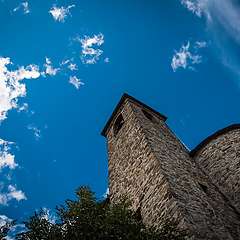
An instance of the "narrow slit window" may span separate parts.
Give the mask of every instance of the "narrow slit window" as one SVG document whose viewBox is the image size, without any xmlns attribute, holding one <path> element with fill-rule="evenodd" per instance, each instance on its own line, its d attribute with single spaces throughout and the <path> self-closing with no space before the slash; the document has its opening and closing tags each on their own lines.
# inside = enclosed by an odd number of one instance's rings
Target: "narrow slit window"
<svg viewBox="0 0 240 240">
<path fill-rule="evenodd" d="M 202 184 L 200 182 L 199 185 L 204 192 L 207 193 L 208 188 L 206 188 L 208 187 Z"/>
<path fill-rule="evenodd" d="M 116 120 L 114 124 L 113 130 L 114 132 L 115 137 L 117 135 L 119 131 L 122 127 L 124 123 L 124 120 L 122 114 L 119 114 L 119 115 Z"/>
<path fill-rule="evenodd" d="M 142 111 L 144 115 L 148 120 L 153 121 L 154 119 L 154 117 L 148 112 L 144 110 L 142 110 Z"/>
<path fill-rule="evenodd" d="M 139 206 L 135 213 L 135 217 L 137 221 L 142 221 L 141 207 Z"/>
</svg>

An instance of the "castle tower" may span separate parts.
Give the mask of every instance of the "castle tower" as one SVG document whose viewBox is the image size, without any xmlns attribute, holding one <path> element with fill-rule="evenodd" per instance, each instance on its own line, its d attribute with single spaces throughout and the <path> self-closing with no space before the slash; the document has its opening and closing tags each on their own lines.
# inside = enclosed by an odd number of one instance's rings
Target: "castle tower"
<svg viewBox="0 0 240 240">
<path fill-rule="evenodd" d="M 111 201 L 117 201 L 120 196 L 127 195 L 132 202 L 133 209 L 141 213 L 141 217 L 146 224 L 159 226 L 161 222 L 168 218 L 179 222 L 179 227 L 188 229 L 195 239 L 235 239 L 239 239 L 239 213 L 235 208 L 228 203 L 224 195 L 220 192 L 218 188 L 193 160 L 190 156 L 188 151 L 178 138 L 176 137 L 166 124 L 166 117 L 141 102 L 126 94 L 124 94 L 102 132 L 102 135 L 107 137 L 109 161 L 109 192 Z"/>
<path fill-rule="evenodd" d="M 240 124 L 233 124 L 216 132 L 207 138 L 198 145 L 195 149 L 191 151 L 191 157 L 202 166 L 208 175 L 214 179 L 215 183 L 219 185 L 224 193 L 228 196 L 237 208 L 240 209 Z"/>
</svg>

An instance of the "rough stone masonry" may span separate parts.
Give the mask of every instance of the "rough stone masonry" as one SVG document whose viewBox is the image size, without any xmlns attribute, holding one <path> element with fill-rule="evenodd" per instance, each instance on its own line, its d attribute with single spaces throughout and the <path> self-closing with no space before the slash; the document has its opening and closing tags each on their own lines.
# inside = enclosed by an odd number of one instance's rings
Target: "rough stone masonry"
<svg viewBox="0 0 240 240">
<path fill-rule="evenodd" d="M 117 201 L 120 196 L 127 195 L 132 202 L 133 209 L 141 213 L 141 217 L 146 224 L 158 226 L 166 219 L 176 220 L 180 227 L 188 230 L 193 235 L 193 239 L 240 240 L 240 138 L 240 125 L 233 125 L 219 131 L 206 139 L 190 152 L 175 135 L 166 124 L 167 118 L 143 103 L 126 94 L 124 94 L 103 130 L 102 135 L 107 137 L 109 161 L 109 192 L 111 201 Z"/>
</svg>

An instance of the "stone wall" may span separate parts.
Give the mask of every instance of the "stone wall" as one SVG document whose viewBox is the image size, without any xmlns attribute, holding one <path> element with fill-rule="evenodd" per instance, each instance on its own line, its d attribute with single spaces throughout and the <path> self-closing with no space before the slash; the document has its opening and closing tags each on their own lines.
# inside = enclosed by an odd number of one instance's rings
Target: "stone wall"
<svg viewBox="0 0 240 240">
<path fill-rule="evenodd" d="M 111 201 L 117 201 L 120 196 L 127 195 L 132 201 L 134 210 L 140 209 L 143 220 L 150 225 L 154 224 L 158 225 L 166 218 L 175 219 L 179 221 L 179 226 L 190 230 L 194 235 L 196 239 L 240 239 L 239 230 L 239 216 L 237 211 L 228 202 L 217 186 L 201 167 L 189 155 L 188 151 L 178 139 L 171 131 L 160 116 L 146 108 L 142 105 L 130 99 L 126 99 L 113 117 L 107 131 L 109 162 L 109 181 L 110 197 Z M 124 123 L 116 135 L 114 132 L 114 124 L 119 114 L 123 115 Z"/>
<path fill-rule="evenodd" d="M 239 239 L 239 217 L 235 210 L 231 208 L 217 188 L 212 182 L 210 178 L 202 171 L 189 155 L 188 151 L 175 135 L 171 131 L 166 124 L 166 123 L 160 120 L 153 114 L 154 118 L 150 121 L 146 118 L 142 112 L 142 107 L 132 103 L 132 108 L 143 129 L 145 138 L 150 145 L 152 152 L 159 163 L 160 172 L 166 177 L 169 188 L 170 195 L 173 196 L 185 219 L 187 225 L 198 239 Z"/>
<path fill-rule="evenodd" d="M 225 194 L 234 204 L 240 210 L 240 128 L 237 129 L 233 129 L 219 136 L 211 141 L 200 149 L 194 156 L 195 161 L 199 163 L 199 164 L 206 172 L 215 182 L 222 190 Z"/>
<path fill-rule="evenodd" d="M 170 194 L 168 183 L 164 175 L 160 171 L 160 164 L 156 159 L 144 134 L 144 132 L 133 110 L 130 102 L 126 102 L 123 107 L 116 116 L 121 112 L 125 122 L 121 129 L 115 137 L 112 124 L 107 135 L 108 141 L 109 167 L 109 189 L 111 201 L 117 201 L 120 196 L 127 195 L 130 199 L 135 210 L 141 208 L 141 214 L 144 221 L 153 224 L 158 224 L 155 219 L 165 218 L 173 216 L 177 219 L 182 219 L 182 223 L 185 220 L 181 214 L 176 202 Z M 116 117 L 112 122 L 114 123 Z"/>
</svg>

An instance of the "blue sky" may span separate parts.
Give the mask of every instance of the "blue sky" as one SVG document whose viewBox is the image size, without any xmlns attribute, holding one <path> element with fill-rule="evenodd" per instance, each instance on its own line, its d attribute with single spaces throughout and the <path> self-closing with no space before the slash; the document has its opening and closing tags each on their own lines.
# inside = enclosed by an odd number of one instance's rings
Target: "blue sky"
<svg viewBox="0 0 240 240">
<path fill-rule="evenodd" d="M 0 132 L 0 215 L 21 221 L 41 207 L 53 209 L 67 198 L 72 198 L 74 190 L 81 185 L 89 185 L 101 198 L 107 189 L 107 155 L 105 139 L 99 134 L 122 94 L 126 92 L 154 108 L 168 117 L 168 124 L 184 143 L 191 149 L 211 133 L 230 124 L 240 122 L 240 110 L 238 106 L 240 98 L 239 42 L 240 44 L 239 11 L 240 3 L 236 0 L 176 0 L 166 1 L 140 0 L 112 1 L 108 0 L 36 1 L 0 0 L 0 7 Z"/>
</svg>

